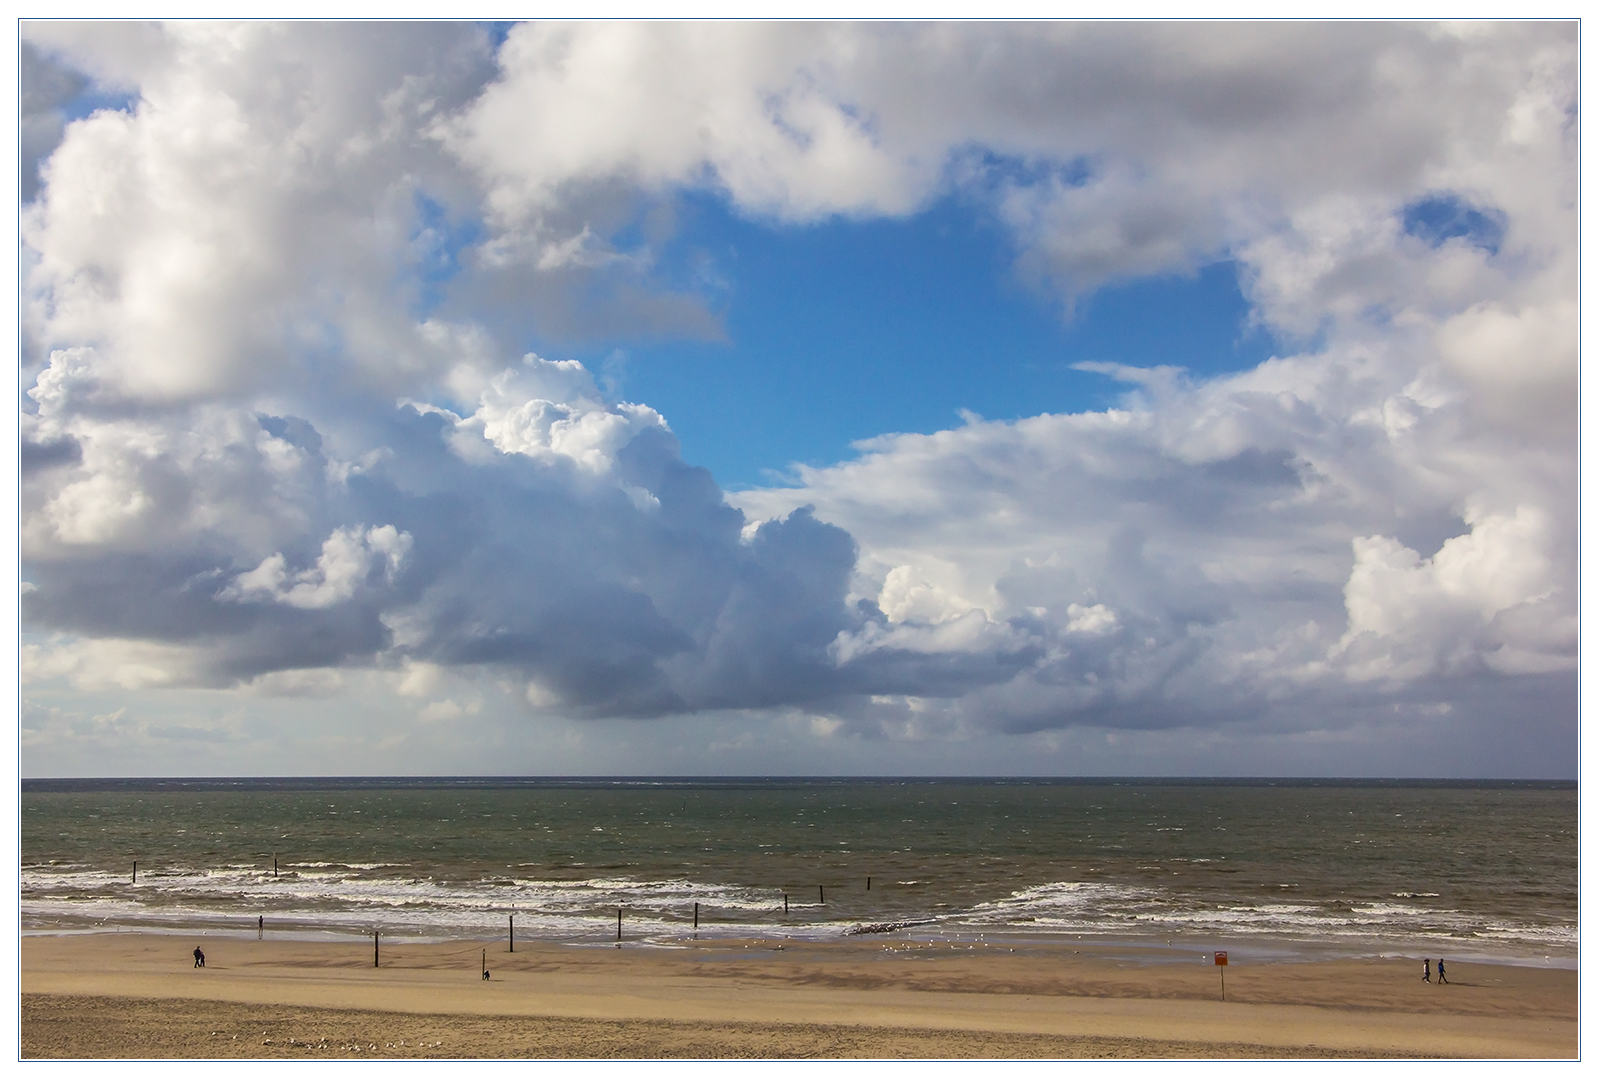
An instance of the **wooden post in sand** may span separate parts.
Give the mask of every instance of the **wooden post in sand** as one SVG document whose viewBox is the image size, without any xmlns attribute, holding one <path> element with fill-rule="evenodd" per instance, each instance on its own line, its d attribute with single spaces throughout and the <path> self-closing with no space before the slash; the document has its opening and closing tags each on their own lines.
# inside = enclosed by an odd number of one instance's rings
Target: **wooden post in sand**
<svg viewBox="0 0 1599 1080">
<path fill-rule="evenodd" d="M 258 916 L 258 940 L 264 940 L 264 915 L 262 916 Z"/>
<path fill-rule="evenodd" d="M 514 953 L 514 912 L 508 917 L 509 929 L 509 952 Z"/>
<path fill-rule="evenodd" d="M 374 968 L 379 967 L 379 932 L 374 930 L 373 939 L 374 937 Z"/>
<path fill-rule="evenodd" d="M 480 971 L 482 977 L 486 982 L 487 978 L 486 954 L 486 947 L 482 951 Z"/>
<path fill-rule="evenodd" d="M 621 942 L 622 938 L 622 908 L 619 907 L 617 913 L 617 942 Z"/>
</svg>

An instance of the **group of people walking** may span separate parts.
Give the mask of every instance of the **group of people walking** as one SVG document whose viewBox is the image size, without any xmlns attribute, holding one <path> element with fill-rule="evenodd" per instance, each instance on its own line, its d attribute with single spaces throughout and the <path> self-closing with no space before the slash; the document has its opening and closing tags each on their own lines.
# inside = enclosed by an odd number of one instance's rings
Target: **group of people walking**
<svg viewBox="0 0 1599 1080">
<path fill-rule="evenodd" d="M 1445 963 L 1443 958 L 1439 958 L 1437 962 L 1437 984 L 1448 984 L 1445 969 Z M 1429 958 L 1424 960 L 1424 969 L 1422 981 L 1432 983 L 1432 962 Z"/>
</svg>

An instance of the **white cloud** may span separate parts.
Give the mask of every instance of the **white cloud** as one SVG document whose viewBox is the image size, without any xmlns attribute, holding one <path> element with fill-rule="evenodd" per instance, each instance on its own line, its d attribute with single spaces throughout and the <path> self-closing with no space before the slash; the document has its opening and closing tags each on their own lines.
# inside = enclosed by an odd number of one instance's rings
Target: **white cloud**
<svg viewBox="0 0 1599 1080">
<path fill-rule="evenodd" d="M 980 611 L 974 609 L 960 616 L 942 620 L 932 625 L 902 622 L 895 626 L 871 621 L 854 633 L 841 631 L 828 651 L 830 655 L 839 665 L 846 665 L 871 652 L 886 650 L 923 654 L 989 652 L 1013 650 L 1027 646 L 1026 638 L 1010 626 L 993 622 Z"/>
<path fill-rule="evenodd" d="M 1476 304 L 1443 322 L 1437 329 L 1437 347 L 1444 364 L 1468 389 L 1471 409 L 1493 425 L 1519 431 L 1542 442 L 1553 436 L 1573 440 L 1577 433 L 1579 315 L 1575 300 L 1554 298 L 1551 302 L 1510 305 L 1495 302 Z"/>
<path fill-rule="evenodd" d="M 20 648 L 19 673 L 23 686 L 62 680 L 82 690 L 134 689 L 187 685 L 195 680 L 203 662 L 195 650 L 148 641 L 100 637 L 92 640 L 66 639 L 24 643 Z"/>
<path fill-rule="evenodd" d="M 1065 628 L 1067 632 L 1094 635 L 1101 635 L 1111 632 L 1118 625 L 1115 613 L 1103 604 L 1094 604 L 1090 606 L 1075 604 L 1068 604 Z"/>
<path fill-rule="evenodd" d="M 476 432 L 502 453 L 517 453 L 536 458 L 567 458 L 589 473 L 604 474 L 611 472 L 617 452 L 648 426 L 669 430 L 661 416 L 649 407 L 627 403 L 609 405 L 604 402 L 588 371 L 576 361 L 548 361 L 530 354 L 519 368 L 509 368 L 490 381 L 475 412 L 456 423 L 461 432 Z"/>
<path fill-rule="evenodd" d="M 833 74 L 871 46 L 850 29 L 825 25 L 608 23 L 524 24 L 514 28 L 499 53 L 500 77 L 469 109 L 439 126 L 440 137 L 486 177 L 493 219 L 511 232 L 535 226 L 559 202 L 568 184 L 617 178 L 649 188 L 700 183 L 707 173 L 743 207 L 803 220 L 836 212 L 900 212 L 913 207 L 940 166 L 936 159 L 920 167 L 882 152 L 868 120 L 855 114 Z"/>
<path fill-rule="evenodd" d="M 1349 625 L 1334 655 L 1353 657 L 1347 672 L 1351 678 L 1415 677 L 1474 662 L 1510 672 L 1544 672 L 1575 669 L 1578 642 L 1574 597 L 1559 595 L 1570 585 L 1549 558 L 1555 545 L 1546 517 L 1535 508 L 1519 507 L 1514 515 L 1467 515 L 1472 531 L 1448 540 L 1427 560 L 1388 536 L 1358 537 L 1354 540 L 1355 564 L 1344 590 Z M 1527 619 L 1499 616 L 1519 610 L 1533 615 Z"/>
<path fill-rule="evenodd" d="M 959 593 L 962 583 L 959 567 L 946 563 L 896 566 L 883 575 L 881 587 L 876 594 L 876 603 L 890 621 L 896 623 L 911 620 L 930 623 L 937 623 L 960 617 L 973 610 L 986 609 L 987 605 L 973 602 Z"/>
<path fill-rule="evenodd" d="M 395 268 L 416 263 L 409 246 L 418 193 L 441 171 L 436 148 L 416 127 L 475 87 L 488 60 L 480 33 L 463 26 L 375 25 L 368 28 L 200 22 L 155 28 L 89 24 L 27 24 L 26 36 L 96 74 L 110 69 L 139 90 L 134 109 L 102 110 L 72 124 L 45 167 L 46 190 L 22 215 L 24 242 L 35 257 L 25 288 L 24 326 L 40 341 L 95 349 L 97 378 L 107 391 L 148 401 L 191 401 L 282 387 L 314 376 L 304 365 L 333 346 L 331 328 L 347 375 L 383 387 L 445 365 L 406 312 L 414 296 L 393 288 Z"/>
<path fill-rule="evenodd" d="M 435 693 L 442 683 L 445 675 L 445 669 L 435 664 L 412 662 L 405 665 L 395 691 L 403 696 L 414 697 L 428 697 Z"/>
<path fill-rule="evenodd" d="M 363 530 L 359 527 L 337 529 L 328 537 L 314 566 L 290 575 L 282 552 L 271 554 L 257 568 L 240 574 L 218 594 L 219 599 L 241 602 L 266 601 L 303 609 L 323 609 L 349 599 L 374 571 L 380 571 L 384 581 L 391 584 L 412 544 L 411 535 L 386 525 Z"/>
</svg>

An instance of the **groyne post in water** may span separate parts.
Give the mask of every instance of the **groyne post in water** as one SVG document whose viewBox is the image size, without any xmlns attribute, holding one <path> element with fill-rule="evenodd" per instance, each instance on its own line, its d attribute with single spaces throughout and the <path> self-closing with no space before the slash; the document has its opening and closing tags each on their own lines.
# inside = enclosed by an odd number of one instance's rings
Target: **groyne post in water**
<svg viewBox="0 0 1599 1080">
<path fill-rule="evenodd" d="M 136 885 L 137 879 L 137 860 L 133 860 L 131 885 L 132 884 Z"/>
<path fill-rule="evenodd" d="M 789 913 L 789 902 L 787 894 L 783 893 L 783 909 L 786 917 Z"/>
<path fill-rule="evenodd" d="M 616 939 L 619 944 L 622 939 L 622 909 L 620 906 L 617 911 L 617 932 Z"/>
<path fill-rule="evenodd" d="M 274 851 L 272 856 L 273 862 L 273 877 L 276 879 L 279 875 L 277 854 Z"/>
<path fill-rule="evenodd" d="M 866 891 L 871 891 L 871 876 L 869 875 L 866 879 Z"/>
<path fill-rule="evenodd" d="M 820 903 L 825 905 L 825 886 L 819 885 L 819 895 Z"/>
<path fill-rule="evenodd" d="M 699 902 L 694 902 L 693 923 L 693 927 L 697 930 L 699 922 Z"/>
</svg>

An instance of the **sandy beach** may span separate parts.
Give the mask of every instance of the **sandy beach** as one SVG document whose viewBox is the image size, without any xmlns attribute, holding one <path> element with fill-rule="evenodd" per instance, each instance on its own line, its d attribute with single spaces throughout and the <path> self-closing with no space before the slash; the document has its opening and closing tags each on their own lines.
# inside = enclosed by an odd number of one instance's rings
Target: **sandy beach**
<svg viewBox="0 0 1599 1080">
<path fill-rule="evenodd" d="M 383 944 L 376 969 L 371 942 L 294 942 L 227 937 L 110 933 L 24 937 L 21 942 L 21 1053 L 24 1058 L 572 1058 L 1347 1057 L 1573 1058 L 1578 1054 L 1577 971 L 1452 962 L 1447 986 L 1425 985 L 1409 961 L 1335 961 L 1229 965 L 1223 1001 L 1217 968 L 1152 950 L 1148 957 L 1065 947 L 904 942 L 684 941 L 681 948 L 556 946 L 519 942 L 514 954 L 498 943 Z M 197 943 L 206 951 L 207 967 L 195 970 L 190 952 Z M 479 975 L 485 948 L 491 978 Z"/>
</svg>

